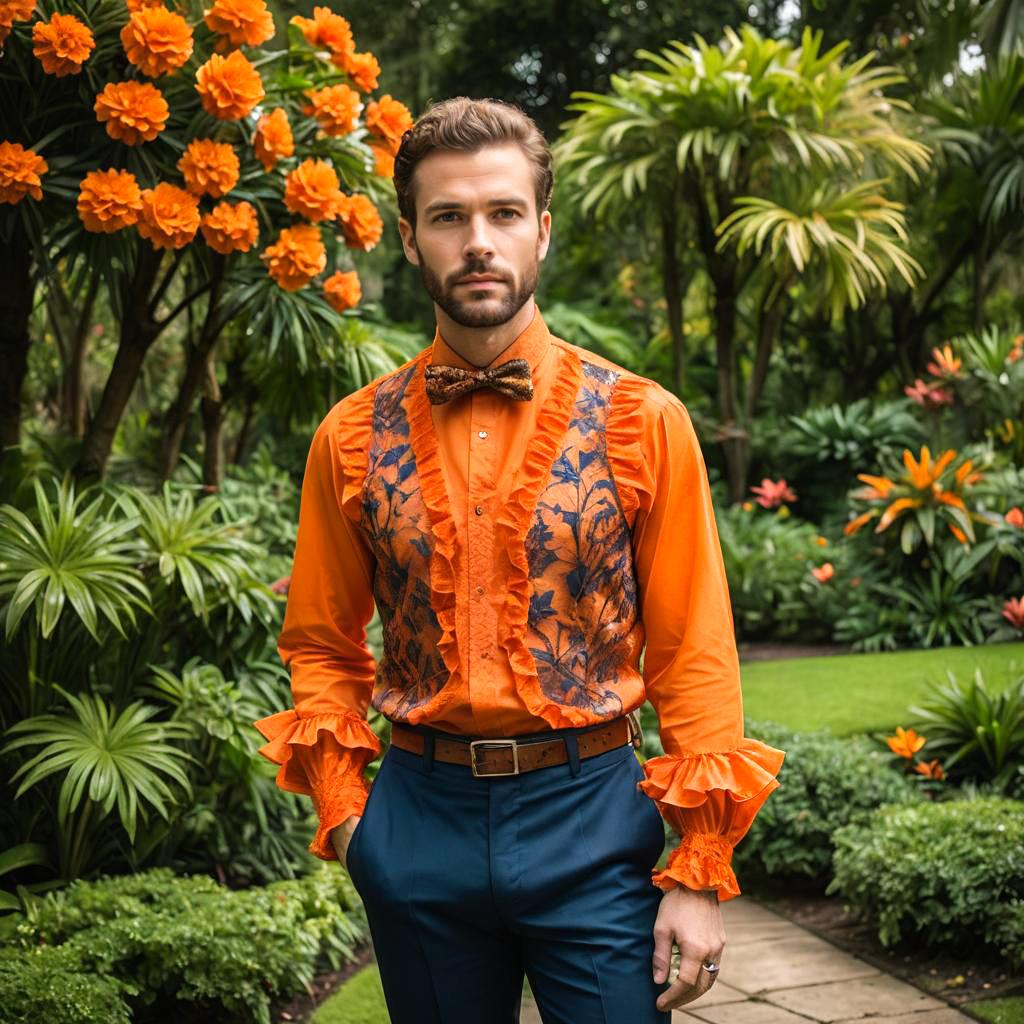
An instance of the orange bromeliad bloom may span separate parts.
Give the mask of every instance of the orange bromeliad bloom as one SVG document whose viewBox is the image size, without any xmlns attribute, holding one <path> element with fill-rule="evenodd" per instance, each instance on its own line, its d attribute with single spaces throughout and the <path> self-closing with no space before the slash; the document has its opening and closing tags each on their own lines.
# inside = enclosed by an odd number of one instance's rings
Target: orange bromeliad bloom
<svg viewBox="0 0 1024 1024">
<path fill-rule="evenodd" d="M 925 736 L 920 736 L 912 729 L 905 730 L 901 727 L 896 727 L 896 735 L 885 738 L 893 753 L 909 759 L 926 744 Z"/>
<path fill-rule="evenodd" d="M 333 220 L 338 214 L 343 198 L 336 172 L 327 161 L 310 159 L 305 160 L 287 175 L 284 196 L 285 205 L 289 210 L 315 223 L 321 220 Z"/>
<path fill-rule="evenodd" d="M 128 60 L 145 74 L 155 78 L 173 72 L 186 63 L 193 50 L 192 30 L 182 16 L 163 7 L 149 7 L 132 13 L 128 22 L 121 30 L 120 37 Z"/>
<path fill-rule="evenodd" d="M 198 196 L 206 194 L 216 198 L 222 197 L 237 184 L 240 171 L 239 159 L 230 144 L 207 139 L 197 139 L 189 143 L 177 166 L 182 172 L 187 190 Z"/>
<path fill-rule="evenodd" d="M 947 465 L 955 458 L 956 452 L 950 449 L 945 452 L 932 464 L 929 446 L 922 446 L 918 461 L 914 459 L 912 452 L 908 449 L 904 449 L 903 456 L 903 463 L 907 470 L 909 482 L 915 488 L 919 490 L 929 490 L 938 481 Z"/>
<path fill-rule="evenodd" d="M 385 141 L 392 153 L 396 153 L 401 142 L 402 136 L 405 131 L 412 128 L 413 120 L 408 108 L 399 101 L 392 98 L 389 94 L 385 94 L 377 101 L 369 103 L 366 110 L 365 120 L 367 129 Z"/>
<path fill-rule="evenodd" d="M 110 233 L 137 223 L 142 210 L 141 190 L 134 175 L 130 172 L 113 169 L 90 171 L 82 180 L 77 206 L 78 213 L 86 229 L 91 232 Z"/>
<path fill-rule="evenodd" d="M 81 72 L 83 64 L 95 47 L 95 41 L 90 28 L 73 15 L 54 13 L 49 22 L 37 22 L 32 28 L 34 54 L 40 61 L 45 72 L 60 77 Z"/>
<path fill-rule="evenodd" d="M 920 762 L 915 765 L 915 771 L 930 778 L 941 780 L 945 778 L 945 773 L 939 761 L 935 759 L 929 762 Z"/>
<path fill-rule="evenodd" d="M 1004 603 L 1002 611 L 1002 615 L 1016 629 L 1024 630 L 1024 596 L 1017 598 L 1009 598 Z"/>
<path fill-rule="evenodd" d="M 290 23 L 296 25 L 310 45 L 329 51 L 332 59 L 354 50 L 354 42 L 349 22 L 343 17 L 323 6 L 318 6 L 313 9 L 313 19 L 296 15 L 290 19 Z"/>
<path fill-rule="evenodd" d="M 357 87 L 364 92 L 369 92 L 377 88 L 381 68 L 374 54 L 370 52 L 359 53 L 351 52 L 338 57 L 332 58 L 334 63 L 340 64 Z"/>
<path fill-rule="evenodd" d="M 242 201 L 234 205 L 226 201 L 217 204 L 211 212 L 202 215 L 200 228 L 208 245 L 223 256 L 235 251 L 249 251 L 259 238 L 259 224 L 255 208 L 248 201 Z"/>
<path fill-rule="evenodd" d="M 356 271 L 345 272 L 337 271 L 324 281 L 325 295 L 329 304 L 339 313 L 357 305 L 361 298 L 361 285 Z"/>
<path fill-rule="evenodd" d="M 204 13 L 204 21 L 211 30 L 226 38 L 229 44 L 257 46 L 273 37 L 275 30 L 272 14 L 263 0 L 215 0 L 211 9 Z"/>
<path fill-rule="evenodd" d="M 935 346 L 932 350 L 932 360 L 927 366 L 927 371 L 935 377 L 942 378 L 956 378 L 961 376 L 962 361 L 953 355 L 952 347 L 948 344 L 940 348 Z"/>
<path fill-rule="evenodd" d="M 47 172 L 49 166 L 43 157 L 17 143 L 2 141 L 0 145 L 0 203 L 17 203 L 27 195 L 36 200 L 42 200 L 41 175 Z"/>
<path fill-rule="evenodd" d="M 165 127 L 169 114 L 168 106 L 160 90 L 151 84 L 128 81 L 119 83 L 109 83 L 97 97 L 94 107 L 98 120 L 106 123 L 106 130 L 111 137 L 129 145 L 136 145 L 154 139 Z"/>
<path fill-rule="evenodd" d="M 137 223 L 139 234 L 150 241 L 155 248 L 182 248 L 193 239 L 198 229 L 200 220 L 197 197 L 183 189 L 168 183 L 161 183 L 153 188 L 143 190 L 141 215 Z"/>
<path fill-rule="evenodd" d="M 215 53 L 197 70 L 196 85 L 204 109 L 213 116 L 222 120 L 234 120 L 247 116 L 265 94 L 261 78 L 258 72 L 240 50 L 235 50 L 225 57 Z"/>
<path fill-rule="evenodd" d="M 323 131 L 329 136 L 343 136 L 354 130 L 362 105 L 362 101 L 357 91 L 344 84 L 338 84 L 310 92 L 311 105 L 305 108 L 304 113 L 313 115 Z"/>
<path fill-rule="evenodd" d="M 383 222 L 377 209 L 371 200 L 365 195 L 342 196 L 340 211 L 340 219 L 343 233 L 347 247 L 369 251 L 380 241 L 383 229 Z"/>
<path fill-rule="evenodd" d="M 273 169 L 278 159 L 292 156 L 294 152 L 294 141 L 292 131 L 284 108 L 278 107 L 269 114 L 263 115 L 258 122 L 253 139 L 254 154 L 268 172 Z"/>
<path fill-rule="evenodd" d="M 295 291 L 305 286 L 326 267 L 326 251 L 321 238 L 319 228 L 311 224 L 299 224 L 291 228 L 282 229 L 278 241 L 264 250 L 260 258 L 267 262 L 269 275 L 286 291 Z"/>
</svg>

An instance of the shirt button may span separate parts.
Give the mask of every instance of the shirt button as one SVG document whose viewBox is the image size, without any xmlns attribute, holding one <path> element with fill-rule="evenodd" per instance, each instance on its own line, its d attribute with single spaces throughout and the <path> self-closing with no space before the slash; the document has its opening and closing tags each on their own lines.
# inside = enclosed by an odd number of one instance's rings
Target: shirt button
<svg viewBox="0 0 1024 1024">
<path fill-rule="evenodd" d="M 485 588 L 482 586 L 477 586 L 476 588 L 476 592 L 481 595 L 485 593 Z"/>
<path fill-rule="evenodd" d="M 488 651 L 485 650 L 481 652 L 481 658 L 484 659 L 489 658 L 489 655 L 490 656 Z"/>
<path fill-rule="evenodd" d="M 480 430 L 478 433 L 478 437 L 482 439 L 486 438 L 487 436 L 487 431 L 485 430 Z"/>
<path fill-rule="evenodd" d="M 482 505 L 476 505 L 474 511 L 477 516 L 483 515 L 484 510 Z"/>
</svg>

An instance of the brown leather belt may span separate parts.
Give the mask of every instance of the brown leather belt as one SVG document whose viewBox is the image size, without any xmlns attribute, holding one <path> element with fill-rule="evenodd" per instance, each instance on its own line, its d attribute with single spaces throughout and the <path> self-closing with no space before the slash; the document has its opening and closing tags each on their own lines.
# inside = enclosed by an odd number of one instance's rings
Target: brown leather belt
<svg viewBox="0 0 1024 1024">
<path fill-rule="evenodd" d="M 475 777 L 513 775 L 569 762 L 564 738 L 518 741 L 514 738 L 465 740 L 443 738 L 435 734 L 434 759 L 444 762 L 470 766 Z M 635 730 L 628 715 L 602 725 L 576 734 L 580 760 L 605 752 L 630 741 L 637 747 Z M 393 722 L 391 734 L 391 744 L 412 753 L 422 754 L 424 750 L 424 735 Z"/>
</svg>

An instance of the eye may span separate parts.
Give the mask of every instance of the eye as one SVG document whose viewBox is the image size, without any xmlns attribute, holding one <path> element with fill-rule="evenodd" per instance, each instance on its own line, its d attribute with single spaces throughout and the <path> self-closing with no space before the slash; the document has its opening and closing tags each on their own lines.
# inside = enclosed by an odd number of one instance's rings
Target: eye
<svg viewBox="0 0 1024 1024">
<path fill-rule="evenodd" d="M 519 212 L 511 208 L 503 208 L 496 212 L 501 213 L 510 213 L 514 218 L 519 216 Z"/>
<path fill-rule="evenodd" d="M 453 211 L 446 211 L 433 218 L 434 222 L 441 221 L 443 217 L 454 216 L 458 215 Z"/>
</svg>

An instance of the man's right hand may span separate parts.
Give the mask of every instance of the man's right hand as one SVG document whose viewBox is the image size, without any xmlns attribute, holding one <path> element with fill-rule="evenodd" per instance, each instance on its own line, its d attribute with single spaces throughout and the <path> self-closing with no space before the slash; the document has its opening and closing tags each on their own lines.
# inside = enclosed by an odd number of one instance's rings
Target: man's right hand
<svg viewBox="0 0 1024 1024">
<path fill-rule="evenodd" d="M 355 815 L 349 817 L 338 826 L 331 830 L 330 837 L 332 844 L 343 867 L 347 868 L 347 851 L 353 833 L 362 816 Z"/>
</svg>

